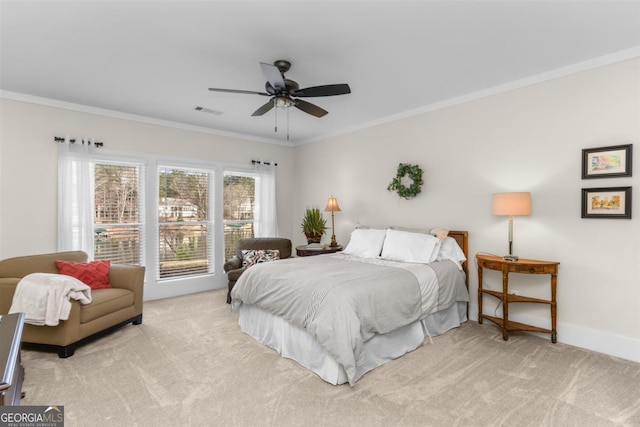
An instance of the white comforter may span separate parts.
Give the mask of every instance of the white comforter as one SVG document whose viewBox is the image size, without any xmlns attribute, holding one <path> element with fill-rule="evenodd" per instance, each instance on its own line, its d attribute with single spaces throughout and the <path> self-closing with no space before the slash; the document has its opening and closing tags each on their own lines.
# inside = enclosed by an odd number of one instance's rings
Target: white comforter
<svg viewBox="0 0 640 427">
<path fill-rule="evenodd" d="M 363 345 L 376 334 L 385 334 L 451 305 L 456 301 L 469 301 L 463 275 L 454 263 L 446 261 L 429 264 L 413 264 L 353 257 L 343 254 L 333 254 L 289 259 L 255 265 L 245 271 L 232 290 L 232 311 L 236 311 L 242 303 L 251 304 L 285 319 L 298 327 L 306 329 L 344 368 L 351 386 L 355 383 L 356 369 L 364 360 Z"/>
</svg>

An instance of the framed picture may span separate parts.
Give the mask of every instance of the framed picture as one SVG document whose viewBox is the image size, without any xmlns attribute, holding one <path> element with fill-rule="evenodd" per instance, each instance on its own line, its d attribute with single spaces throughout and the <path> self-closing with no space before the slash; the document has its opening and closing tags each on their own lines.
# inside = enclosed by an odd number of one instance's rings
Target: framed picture
<svg viewBox="0 0 640 427">
<path fill-rule="evenodd" d="M 582 218 L 600 218 L 623 219 L 631 219 L 632 194 L 631 187 L 612 187 L 608 188 L 582 188 Z"/>
<path fill-rule="evenodd" d="M 584 149 L 582 151 L 582 179 L 596 178 L 632 176 L 632 144 L 624 145 Z"/>
</svg>

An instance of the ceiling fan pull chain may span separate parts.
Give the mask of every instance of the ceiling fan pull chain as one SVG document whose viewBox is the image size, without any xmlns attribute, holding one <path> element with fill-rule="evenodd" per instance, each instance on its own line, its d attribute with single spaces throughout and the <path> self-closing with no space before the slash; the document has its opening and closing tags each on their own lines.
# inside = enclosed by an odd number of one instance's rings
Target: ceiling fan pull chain
<svg viewBox="0 0 640 427">
<path fill-rule="evenodd" d="M 274 107 L 275 113 L 274 118 L 275 116 L 275 133 L 277 133 L 277 108 L 275 98 L 274 101 Z"/>
<path fill-rule="evenodd" d="M 289 108 L 286 109 L 287 113 L 287 141 L 289 141 Z"/>
</svg>

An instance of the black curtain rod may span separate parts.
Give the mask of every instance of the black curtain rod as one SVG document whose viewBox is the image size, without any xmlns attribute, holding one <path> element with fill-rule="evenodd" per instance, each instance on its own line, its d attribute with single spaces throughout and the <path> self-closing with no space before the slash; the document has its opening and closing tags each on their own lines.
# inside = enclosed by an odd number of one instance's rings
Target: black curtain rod
<svg viewBox="0 0 640 427">
<path fill-rule="evenodd" d="M 255 165 L 256 164 L 263 164 L 269 166 L 272 164 L 271 162 L 264 161 L 260 160 L 252 160 L 251 163 Z M 274 164 L 272 165 L 276 166 L 279 164 L 275 163 L 272 163 Z"/>
<path fill-rule="evenodd" d="M 66 139 L 65 137 L 61 137 L 55 136 L 54 141 L 59 143 L 63 143 L 67 140 Z M 91 141 L 89 140 L 80 139 L 77 141 L 83 144 L 91 145 Z M 94 141 L 93 144 L 96 147 L 103 147 L 104 143 L 98 141 Z M 74 144 L 77 142 L 75 138 L 70 138 L 68 143 Z"/>
</svg>

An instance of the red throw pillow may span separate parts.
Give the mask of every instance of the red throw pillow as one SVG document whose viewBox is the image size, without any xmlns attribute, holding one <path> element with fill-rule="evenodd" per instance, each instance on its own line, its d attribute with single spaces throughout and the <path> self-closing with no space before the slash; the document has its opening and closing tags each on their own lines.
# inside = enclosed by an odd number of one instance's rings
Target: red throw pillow
<svg viewBox="0 0 640 427">
<path fill-rule="evenodd" d="M 77 279 L 88 285 L 92 289 L 96 289 L 111 288 L 108 278 L 111 260 L 107 260 L 95 261 L 86 263 L 56 260 L 55 262 L 60 274 L 68 275 Z"/>
</svg>

